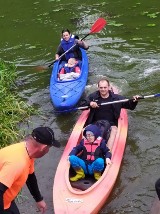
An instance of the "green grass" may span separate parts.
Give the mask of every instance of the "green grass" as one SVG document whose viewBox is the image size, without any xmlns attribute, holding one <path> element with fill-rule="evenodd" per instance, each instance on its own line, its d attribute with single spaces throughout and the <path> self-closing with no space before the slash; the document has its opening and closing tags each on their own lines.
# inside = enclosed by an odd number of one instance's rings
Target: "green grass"
<svg viewBox="0 0 160 214">
<path fill-rule="evenodd" d="M 32 114 L 36 114 L 39 112 L 33 108 L 34 107 L 28 105 L 23 101 L 20 98 L 16 92 L 16 86 L 15 82 L 17 77 L 16 68 L 13 64 L 9 64 L 0 59 L 0 148 L 1 148 L 14 142 L 22 137 L 22 136 L 19 135 L 18 129 L 18 125 L 19 123 L 25 121 L 27 117 L 28 119 Z"/>
</svg>

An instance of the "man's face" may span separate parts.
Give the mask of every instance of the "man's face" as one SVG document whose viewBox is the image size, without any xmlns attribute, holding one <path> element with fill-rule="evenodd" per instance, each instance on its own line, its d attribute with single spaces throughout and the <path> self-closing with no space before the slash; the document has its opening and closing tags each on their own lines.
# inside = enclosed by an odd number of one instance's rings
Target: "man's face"
<svg viewBox="0 0 160 214">
<path fill-rule="evenodd" d="M 41 144 L 40 145 L 37 151 L 35 159 L 36 158 L 41 158 L 42 157 L 49 152 L 50 146 Z"/>
<path fill-rule="evenodd" d="M 99 84 L 98 88 L 101 95 L 103 97 L 107 95 L 108 95 L 109 91 L 109 86 L 107 81 L 100 81 Z"/>
</svg>

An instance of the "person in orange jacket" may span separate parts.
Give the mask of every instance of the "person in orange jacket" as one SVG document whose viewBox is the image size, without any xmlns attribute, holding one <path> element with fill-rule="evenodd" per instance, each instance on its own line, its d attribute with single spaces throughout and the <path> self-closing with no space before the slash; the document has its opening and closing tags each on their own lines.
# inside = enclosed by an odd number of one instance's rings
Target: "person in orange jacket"
<svg viewBox="0 0 160 214">
<path fill-rule="evenodd" d="M 55 140 L 53 130 L 48 127 L 39 127 L 34 129 L 30 135 L 20 142 L 0 149 L 0 214 L 20 214 L 17 206 L 14 200 L 24 185 L 26 183 L 31 194 L 35 200 L 38 207 L 42 214 L 46 212 L 47 207 L 45 202 L 39 190 L 36 177 L 34 171 L 34 159 L 42 157 L 49 152 L 49 149 L 53 146 L 60 147 L 60 143 Z"/>
</svg>

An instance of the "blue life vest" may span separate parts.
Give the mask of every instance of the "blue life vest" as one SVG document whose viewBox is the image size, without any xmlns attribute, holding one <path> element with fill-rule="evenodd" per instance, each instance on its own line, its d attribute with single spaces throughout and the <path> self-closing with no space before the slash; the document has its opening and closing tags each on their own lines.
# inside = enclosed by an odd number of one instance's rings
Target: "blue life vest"
<svg viewBox="0 0 160 214">
<path fill-rule="evenodd" d="M 72 47 L 75 43 L 75 36 L 73 35 L 71 35 L 70 39 L 67 41 L 66 42 L 63 38 L 61 41 L 61 45 L 64 51 L 65 52 Z M 70 50 L 70 51 L 65 54 L 66 59 L 68 62 L 68 59 L 76 57 L 74 55 L 73 49 Z"/>
</svg>

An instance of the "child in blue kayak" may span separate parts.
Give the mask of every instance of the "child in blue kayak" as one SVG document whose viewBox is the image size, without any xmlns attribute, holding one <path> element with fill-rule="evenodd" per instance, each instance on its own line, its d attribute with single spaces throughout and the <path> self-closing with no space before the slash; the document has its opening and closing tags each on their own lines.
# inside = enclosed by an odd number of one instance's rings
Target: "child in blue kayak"
<svg viewBox="0 0 160 214">
<path fill-rule="evenodd" d="M 80 69 L 78 61 L 74 58 L 70 58 L 68 61 L 68 63 L 65 63 L 63 67 L 61 68 L 60 73 L 60 74 L 64 74 L 72 72 L 79 73 L 80 73 Z"/>
<path fill-rule="evenodd" d="M 106 145 L 106 140 L 104 140 L 101 136 L 101 132 L 99 127 L 95 125 L 89 125 L 84 129 L 83 134 L 84 137 L 77 146 L 73 148 L 69 155 L 69 161 L 74 170 L 75 170 L 76 174 L 75 176 L 70 178 L 71 181 L 76 181 L 85 177 L 86 174 L 93 175 L 96 180 L 100 180 L 101 174 L 105 167 L 105 162 L 107 166 L 111 164 L 111 153 L 109 149 Z M 79 154 L 80 152 L 80 156 L 76 156 Z"/>
<path fill-rule="evenodd" d="M 59 75 L 59 79 L 62 80 L 75 79 L 79 77 L 80 73 L 80 69 L 79 64 L 77 60 L 73 58 L 70 58 L 68 61 L 68 63 L 65 63 L 60 70 Z"/>
</svg>

